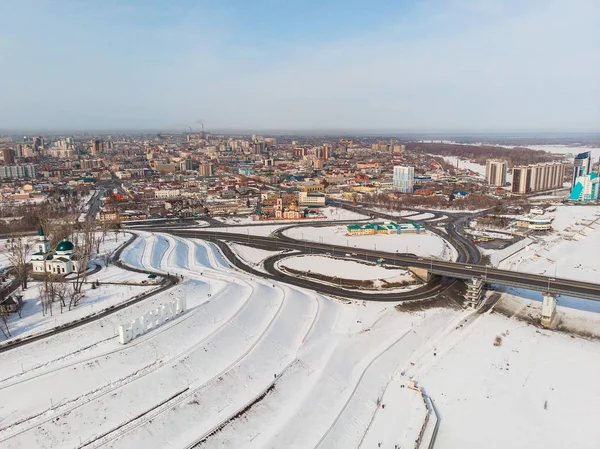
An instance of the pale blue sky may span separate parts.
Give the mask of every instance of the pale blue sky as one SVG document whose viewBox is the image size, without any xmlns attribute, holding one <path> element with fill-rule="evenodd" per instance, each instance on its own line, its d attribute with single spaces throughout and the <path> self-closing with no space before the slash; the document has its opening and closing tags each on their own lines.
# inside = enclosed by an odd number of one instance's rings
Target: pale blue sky
<svg viewBox="0 0 600 449">
<path fill-rule="evenodd" d="M 207 129 L 314 129 L 412 131 L 599 131 L 600 114 L 600 0 L 274 0 L 21 0 L 0 2 L 0 129 L 181 129 L 202 119 Z"/>
</svg>

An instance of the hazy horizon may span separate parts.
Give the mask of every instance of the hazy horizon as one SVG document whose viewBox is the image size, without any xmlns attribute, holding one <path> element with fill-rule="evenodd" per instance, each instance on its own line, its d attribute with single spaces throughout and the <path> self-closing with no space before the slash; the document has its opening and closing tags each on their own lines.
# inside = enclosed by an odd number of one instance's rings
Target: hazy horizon
<svg viewBox="0 0 600 449">
<path fill-rule="evenodd" d="M 599 131 L 600 61 L 598 55 L 600 2 L 592 0 L 519 0 L 377 1 L 285 2 L 276 0 L 219 2 L 182 0 L 171 3 L 109 0 L 104 2 L 26 0 L 1 4 L 0 52 L 7 68 L 0 72 L 0 83 L 5 86 L 0 113 L 0 131 L 113 130 L 199 130 L 202 121 L 206 130 L 225 133 L 241 131 L 415 134 L 590 132 Z"/>
</svg>

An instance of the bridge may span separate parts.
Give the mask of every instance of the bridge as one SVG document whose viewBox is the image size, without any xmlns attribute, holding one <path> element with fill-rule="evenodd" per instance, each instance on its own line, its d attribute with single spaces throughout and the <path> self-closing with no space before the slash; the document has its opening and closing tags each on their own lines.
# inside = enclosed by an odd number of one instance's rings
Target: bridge
<svg viewBox="0 0 600 449">
<path fill-rule="evenodd" d="M 306 253 L 328 253 L 332 255 L 344 256 L 350 252 L 352 258 L 369 261 L 384 259 L 386 264 L 404 267 L 412 267 L 425 270 L 431 275 L 437 275 L 450 278 L 466 280 L 480 279 L 485 283 L 514 287 L 538 291 L 554 295 L 566 295 L 596 301 L 600 301 L 600 284 L 512 271 L 481 265 L 459 262 L 446 261 L 430 258 L 419 257 L 413 254 L 397 253 L 333 245 L 322 243 L 295 240 L 288 238 L 268 237 L 237 233 L 211 231 L 210 229 L 174 229 L 166 227 L 150 227 L 146 228 L 136 227 L 140 230 L 163 232 L 187 238 L 198 238 L 211 241 L 228 241 L 271 249 L 281 249 L 296 250 Z"/>
</svg>

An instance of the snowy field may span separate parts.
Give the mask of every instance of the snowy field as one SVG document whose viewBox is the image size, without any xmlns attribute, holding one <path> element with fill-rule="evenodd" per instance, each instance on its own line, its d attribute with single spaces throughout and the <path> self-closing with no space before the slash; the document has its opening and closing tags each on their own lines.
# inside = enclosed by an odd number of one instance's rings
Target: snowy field
<svg viewBox="0 0 600 449">
<path fill-rule="evenodd" d="M 44 282 L 30 280 L 25 291 L 19 288 L 14 292 L 23 296 L 24 303 L 21 318 L 16 314 L 11 314 L 7 322 L 11 335 L 8 339 L 0 334 L 0 340 L 5 341 L 32 335 L 47 331 L 56 326 L 62 325 L 99 312 L 108 308 L 119 304 L 135 296 L 148 292 L 157 287 L 150 285 L 141 285 L 142 281 L 147 280 L 147 276 L 143 274 L 130 272 L 113 265 L 103 266 L 103 260 L 99 257 L 92 260 L 91 265 L 100 264 L 104 267 L 96 273 L 89 275 L 82 289 L 84 296 L 77 306 L 68 311 L 68 300 L 61 311 L 60 302 L 55 302 L 47 314 L 43 314 L 40 299 L 40 289 Z M 119 233 L 115 239 L 115 234 L 111 233 L 102 241 L 98 256 L 111 253 L 130 239 L 131 233 Z M 91 282 L 100 281 L 100 287 L 92 288 Z"/>
<path fill-rule="evenodd" d="M 227 225 L 258 225 L 268 223 L 300 223 L 314 221 L 325 221 L 330 220 L 335 221 L 358 220 L 370 218 L 367 216 L 356 212 L 330 206 L 320 209 L 324 216 L 324 218 L 320 218 L 296 220 L 253 220 L 253 216 L 244 216 L 238 217 L 234 216 L 228 217 L 216 217 L 214 219 L 222 222 Z"/>
<path fill-rule="evenodd" d="M 411 253 L 425 257 L 434 257 L 446 260 L 457 260 L 456 250 L 443 239 L 434 233 L 412 234 L 374 235 L 358 236 L 346 236 L 346 226 L 331 226 L 329 227 L 310 227 L 294 228 L 283 231 L 286 236 L 299 240 L 304 240 L 349 247 L 349 249 L 356 248 L 371 249 L 395 253 Z"/>
<path fill-rule="evenodd" d="M 286 224 L 270 225 L 261 225 L 241 226 L 219 227 L 215 227 L 209 229 L 208 232 L 222 232 L 243 234 L 261 236 L 268 236 L 275 231 L 290 225 L 299 224 L 293 221 Z"/>
<path fill-rule="evenodd" d="M 96 322 L 0 354 L 2 369 L 0 376 L 0 448 L 51 448 L 96 447 L 159 449 L 189 447 L 200 441 L 203 448 L 372 448 L 413 447 L 427 413 L 416 391 L 406 388 L 411 377 L 433 398 L 442 418 L 436 448 L 448 449 L 494 447 L 594 448 L 600 435 L 593 411 L 599 395 L 595 374 L 600 367 L 600 343 L 544 331 L 502 316 L 444 309 L 413 313 L 399 313 L 391 303 L 335 301 L 313 292 L 254 277 L 230 267 L 214 244 L 160 234 L 143 233 L 121 256 L 129 265 L 184 275 L 184 280 L 174 288 Z M 187 312 L 125 345 L 120 345 L 115 333 L 118 326 L 178 296 L 187 298 Z M 504 332 L 503 344 L 495 348 L 493 339 Z M 265 254 L 247 254 L 256 260 Z"/>
<path fill-rule="evenodd" d="M 499 267 L 518 271 L 593 282 L 600 278 L 600 266 L 593 248 L 597 248 L 600 244 L 600 206 L 566 206 L 561 205 L 551 214 L 554 218 L 553 225 L 554 231 L 545 235 L 530 238 L 534 241 L 520 251 L 502 262 Z"/>
<path fill-rule="evenodd" d="M 434 214 L 425 212 L 427 213 L 421 213 L 407 217 L 408 219 L 418 221 L 428 220 L 434 218 L 435 216 Z"/>
<path fill-rule="evenodd" d="M 481 177 L 486 177 L 486 169 L 485 165 L 478 164 L 467 160 L 458 158 L 454 156 L 442 157 L 447 163 L 452 164 L 452 166 L 456 168 L 458 165 L 458 169 L 466 169 L 476 173 Z"/>
<path fill-rule="evenodd" d="M 281 260 L 278 265 L 285 268 L 321 274 L 328 276 L 346 279 L 363 280 L 378 280 L 382 279 L 391 282 L 413 281 L 413 277 L 409 274 L 407 270 L 399 269 L 392 269 L 376 265 L 371 265 L 350 260 L 336 259 L 328 257 L 315 255 L 309 255 L 307 256 L 301 256 L 289 257 Z"/>
<path fill-rule="evenodd" d="M 597 161 L 600 157 L 600 147 L 575 146 L 555 145 L 528 145 L 527 148 L 545 151 L 550 153 L 567 155 L 567 158 L 573 157 L 578 154 L 584 152 L 590 151 L 592 160 Z"/>
<path fill-rule="evenodd" d="M 263 265 L 264 260 L 272 256 L 282 253 L 284 251 L 270 251 L 245 245 L 237 244 L 238 243 L 228 242 L 228 245 L 237 256 L 248 265 L 259 270 L 260 271 L 265 272 Z"/>
<path fill-rule="evenodd" d="M 595 408 L 600 398 L 597 374 L 600 370 L 600 342 L 574 338 L 545 330 L 495 314 L 486 314 L 468 327 L 459 329 L 459 334 L 438 342 L 433 350 L 406 373 L 419 380 L 429 395 L 433 397 L 442 417 L 440 430 L 435 445 L 435 449 L 481 448 L 495 449 L 514 448 L 596 448 L 600 435 Z M 492 344 L 498 335 L 502 340 L 500 347 Z M 432 356 L 435 349 L 438 356 Z"/>
<path fill-rule="evenodd" d="M 367 211 L 371 211 L 381 213 L 396 217 L 405 217 L 407 218 L 414 215 L 418 215 L 419 213 L 418 211 L 410 210 L 393 210 L 380 207 L 369 207 L 363 209 Z"/>
</svg>

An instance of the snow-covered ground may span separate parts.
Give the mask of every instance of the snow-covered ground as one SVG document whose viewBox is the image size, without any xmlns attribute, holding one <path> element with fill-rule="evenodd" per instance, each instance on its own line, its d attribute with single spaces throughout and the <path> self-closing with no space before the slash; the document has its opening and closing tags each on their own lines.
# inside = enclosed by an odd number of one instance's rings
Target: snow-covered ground
<svg viewBox="0 0 600 449">
<path fill-rule="evenodd" d="M 43 314 L 40 299 L 40 289 L 44 283 L 40 281 L 29 281 L 28 288 L 24 291 L 19 288 L 15 293 L 23 296 L 24 303 L 21 318 L 16 314 L 10 314 L 8 321 L 8 325 L 11 335 L 10 339 L 20 338 L 44 332 L 56 327 L 102 311 L 108 308 L 119 304 L 133 297 L 147 292 L 157 287 L 152 285 L 139 285 L 148 277 L 144 274 L 131 272 L 110 264 L 99 271 L 88 276 L 82 290 L 84 296 L 76 306 L 68 311 L 68 299 L 62 309 L 58 301 L 53 303 L 52 308 L 47 314 Z M 120 233 L 116 236 L 112 233 L 102 241 L 98 255 L 109 254 L 129 240 L 131 233 Z M 103 265 L 103 260 L 99 257 L 92 260 L 91 265 L 98 264 Z M 96 281 L 100 282 L 100 286 L 93 289 L 91 283 Z M 0 335 L 0 340 L 6 341 L 5 337 Z M 112 283 L 105 286 L 104 283 Z M 67 287 L 72 290 L 71 285 Z"/>
<path fill-rule="evenodd" d="M 379 207 L 369 207 L 363 209 L 367 211 L 372 211 L 381 213 L 396 217 L 405 217 L 407 218 L 414 215 L 419 215 L 419 211 L 407 210 L 393 210 L 385 208 Z"/>
<path fill-rule="evenodd" d="M 446 215 L 441 215 L 441 216 L 434 218 L 433 218 L 426 220 L 429 224 L 430 223 L 441 221 L 448 219 L 448 216 Z"/>
<path fill-rule="evenodd" d="M 373 249 L 395 253 L 412 253 L 419 256 L 440 258 L 446 260 L 455 260 L 457 256 L 456 250 L 443 239 L 434 233 L 412 234 L 375 235 L 357 236 L 346 236 L 346 226 L 330 226 L 328 227 L 308 227 L 287 229 L 284 234 L 294 239 L 312 241 L 349 247 L 349 250 L 353 248 Z"/>
<path fill-rule="evenodd" d="M 600 343 L 550 332 L 495 314 L 478 314 L 468 310 L 436 309 L 412 313 L 396 311 L 392 303 L 333 300 L 313 292 L 253 276 L 230 267 L 216 246 L 205 242 L 159 234 L 144 233 L 121 257 L 127 263 L 161 272 L 183 274 L 184 280 L 174 288 L 97 321 L 0 354 L 0 405 L 0 448 L 48 448 L 97 447 L 161 449 L 187 447 L 202 440 L 201 448 L 373 448 L 413 447 L 426 413 L 416 392 L 405 387 L 412 378 L 433 398 L 442 418 L 435 448 L 595 448 L 600 437 L 594 410 L 600 394 L 596 379 L 600 364 Z M 118 344 L 117 326 L 131 320 L 178 296 L 187 298 L 188 311 L 125 345 Z M 501 346 L 493 346 L 495 337 L 504 334 Z"/>
<path fill-rule="evenodd" d="M 412 215 L 408 217 L 407 218 L 411 220 L 421 221 L 424 220 L 428 220 L 435 217 L 435 215 L 431 213 L 429 213 L 425 212 L 427 213 L 422 213 L 414 215 Z"/>
<path fill-rule="evenodd" d="M 338 278 L 360 280 L 385 280 L 389 282 L 413 281 L 413 278 L 407 270 L 386 268 L 382 266 L 362 263 L 350 260 L 346 260 L 316 255 L 291 256 L 281 260 L 278 265 L 290 269 L 315 273 Z"/>
<path fill-rule="evenodd" d="M 452 164 L 453 167 L 461 169 L 465 169 L 470 170 L 478 174 L 482 177 L 486 177 L 486 166 L 484 165 L 478 164 L 466 159 L 461 159 L 454 156 L 448 156 L 443 158 L 446 162 Z"/>
<path fill-rule="evenodd" d="M 600 267 L 593 248 L 597 248 L 600 244 L 600 206 L 573 206 L 561 205 L 551 214 L 554 218 L 553 225 L 554 231 L 546 235 L 530 238 L 534 241 L 523 249 L 501 263 L 499 267 L 518 271 L 593 282 L 600 276 Z"/>
<path fill-rule="evenodd" d="M 235 233 L 251 235 L 264 236 L 268 236 L 272 233 L 277 230 L 297 223 L 291 222 L 286 224 L 270 225 L 237 226 L 223 227 L 210 228 L 209 232 L 220 232 Z"/>
<path fill-rule="evenodd" d="M 265 272 L 264 268 L 262 267 L 264 260 L 272 256 L 283 253 L 280 251 L 270 251 L 245 245 L 229 242 L 229 246 L 235 254 L 247 264 L 261 271 Z"/>
<path fill-rule="evenodd" d="M 285 223 L 292 224 L 296 222 L 300 223 L 314 221 L 326 221 L 328 220 L 335 221 L 358 220 L 370 218 L 368 216 L 352 211 L 340 208 L 330 206 L 320 209 L 325 218 L 314 218 L 298 220 L 254 220 L 252 215 L 248 216 L 215 217 L 215 219 L 222 222 L 227 225 L 258 225 L 268 223 Z"/>
<path fill-rule="evenodd" d="M 600 147 L 578 146 L 552 145 L 527 145 L 527 148 L 545 151 L 550 153 L 567 155 L 567 157 L 571 156 L 572 157 L 580 153 L 591 151 L 592 161 L 597 161 L 600 157 Z"/>
<path fill-rule="evenodd" d="M 468 327 L 459 329 L 451 338 L 434 343 L 428 354 L 407 374 L 415 377 L 434 400 L 441 415 L 441 426 L 435 445 L 436 449 L 479 448 L 500 449 L 509 448 L 595 448 L 600 437 L 600 428 L 597 424 L 596 405 L 600 399 L 600 391 L 596 373 L 600 372 L 600 343 L 544 330 L 497 314 L 485 314 Z M 502 339 L 500 347 L 493 344 L 498 335 Z"/>
<path fill-rule="evenodd" d="M 62 325 L 96 313 L 125 301 L 135 296 L 147 292 L 157 286 L 125 285 L 101 285 L 95 289 L 89 284 L 84 285 L 82 291 L 84 297 L 73 310 L 68 311 L 68 299 L 62 313 L 59 301 L 54 303 L 51 312 L 43 316 L 39 289 L 43 282 L 30 282 L 27 290 L 23 291 L 19 289 L 17 293 L 23 295 L 23 309 L 21 318 L 16 314 L 11 314 L 8 321 L 8 325 L 11 335 L 11 339 L 20 338 L 49 330 L 56 326 Z M 7 341 L 4 336 L 0 334 L 0 341 Z"/>
</svg>

